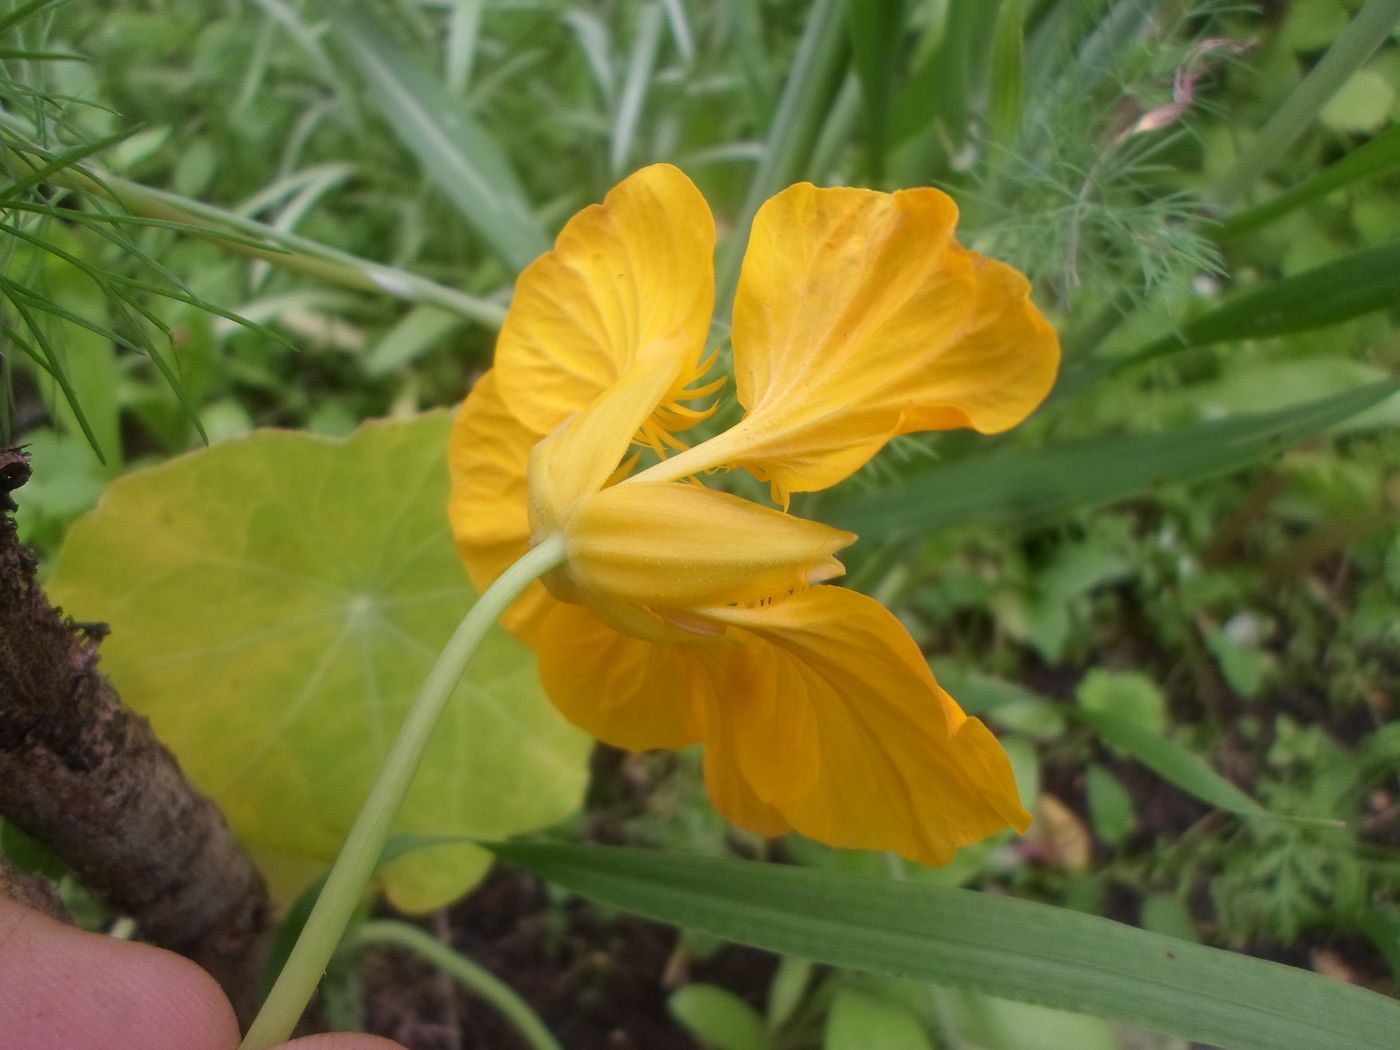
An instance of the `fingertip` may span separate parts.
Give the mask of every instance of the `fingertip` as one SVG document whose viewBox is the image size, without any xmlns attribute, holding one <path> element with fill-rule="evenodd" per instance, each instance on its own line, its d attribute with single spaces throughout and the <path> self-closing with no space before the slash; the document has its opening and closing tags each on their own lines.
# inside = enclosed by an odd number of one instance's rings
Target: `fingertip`
<svg viewBox="0 0 1400 1050">
<path fill-rule="evenodd" d="M 271 1050 L 406 1050 L 401 1044 L 379 1036 L 355 1033 L 357 1034 L 322 1034 L 305 1037 L 271 1048 Z"/>
<path fill-rule="evenodd" d="M 78 930 L 0 897 L 0 1016 L 5 1017 L 5 1037 L 30 1050 L 233 1050 L 240 1038 L 232 1007 L 213 978 L 194 963 L 163 949 Z"/>
</svg>

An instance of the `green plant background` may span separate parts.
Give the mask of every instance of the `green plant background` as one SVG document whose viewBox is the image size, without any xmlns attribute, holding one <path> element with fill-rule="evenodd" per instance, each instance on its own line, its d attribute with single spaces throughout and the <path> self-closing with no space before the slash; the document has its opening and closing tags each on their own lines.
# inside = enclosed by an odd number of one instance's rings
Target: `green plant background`
<svg viewBox="0 0 1400 1050">
<path fill-rule="evenodd" d="M 435 540 L 415 586 L 460 594 L 396 627 L 431 648 L 470 599 L 439 517 L 442 495 L 391 466 L 396 441 L 427 471 L 430 436 L 486 366 L 514 276 L 571 214 L 643 162 L 674 161 L 701 185 L 721 224 L 721 294 L 732 289 L 750 216 L 789 181 L 945 187 L 960 200 L 964 240 L 1024 268 L 1063 337 L 1064 371 L 1052 401 L 1018 432 L 991 440 L 958 433 L 902 439 L 841 490 L 794 501 L 795 512 L 857 529 L 849 582 L 888 603 L 908 624 L 950 691 L 999 730 L 1038 822 L 1029 839 L 987 842 L 939 872 L 788 840 L 780 855 L 817 871 L 856 872 L 933 888 L 975 886 L 1135 923 L 1157 933 L 1329 970 L 1393 995 L 1400 954 L 1400 744 L 1393 705 L 1400 672 L 1400 468 L 1394 303 L 1400 300 L 1400 5 L 1390 0 L 1298 0 L 1253 6 L 1165 0 L 741 0 L 257 2 L 10 4 L 3 25 L 0 314 L 5 336 L 0 422 L 34 457 L 18 520 L 71 614 L 113 624 L 103 659 L 132 703 L 150 707 L 189 767 L 228 771 L 200 720 L 271 733 L 286 776 L 326 776 L 294 823 L 274 830 L 266 810 L 235 819 L 257 849 L 304 843 L 285 885 L 312 879 L 374 758 L 359 697 L 382 696 L 381 725 L 424 657 L 389 658 L 396 637 L 351 614 L 363 571 L 411 554 L 395 527 Z M 912 983 L 785 962 L 760 1007 L 698 981 L 674 998 L 676 1022 L 713 1047 L 849 1046 L 866 1030 L 897 1046 L 1062 1047 L 1129 1045 L 1122 1027 L 996 999 L 949 974 Z M 625 776 L 594 780 L 586 812 L 554 827 L 555 838 L 582 840 L 601 824 L 630 843 L 711 856 L 767 848 L 728 833 L 704 801 L 694 754 L 621 758 Z M 456 795 L 412 830 L 496 837 L 565 817 L 582 789 L 584 745 L 547 721 L 524 652 L 499 639 L 488 663 L 558 761 L 525 752 L 505 777 L 549 767 L 514 823 L 478 823 L 483 799 Z M 225 594 L 200 558 L 326 556 L 335 535 L 355 569 L 329 564 L 316 585 Z M 282 732 L 287 703 L 344 630 L 366 630 L 385 660 L 338 663 L 304 737 Z M 240 693 L 198 650 L 197 629 L 252 638 L 263 623 L 284 650 Z M 481 854 L 451 869 L 408 853 L 388 873 L 402 903 L 437 904 L 483 871 Z M 519 727 L 494 719 L 471 775 L 495 773 Z M 207 536 L 178 548 L 156 542 L 164 508 Z M 279 632 L 277 616 L 323 615 L 322 634 Z M 153 695 L 122 677 L 182 666 Z M 377 576 L 377 600 L 412 598 Z M 1140 1020 L 1127 993 L 1108 1017 Z M 433 787 L 461 774 L 429 764 Z"/>
</svg>

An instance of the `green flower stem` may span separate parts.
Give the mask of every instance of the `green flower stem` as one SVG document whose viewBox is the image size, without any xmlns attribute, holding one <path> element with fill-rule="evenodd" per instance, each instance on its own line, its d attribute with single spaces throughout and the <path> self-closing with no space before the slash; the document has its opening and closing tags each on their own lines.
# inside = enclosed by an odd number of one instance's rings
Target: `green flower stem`
<svg viewBox="0 0 1400 1050">
<path fill-rule="evenodd" d="M 326 968 L 371 877 L 431 735 L 466 666 L 499 616 L 532 582 L 564 561 L 563 537 L 554 536 L 539 544 L 503 573 L 476 601 L 444 648 L 408 714 L 351 829 L 305 925 L 265 1003 L 238 1050 L 262 1050 L 288 1039 Z"/>
<path fill-rule="evenodd" d="M 472 993 L 491 1004 L 510 1022 L 526 1044 L 534 1050 L 562 1050 L 561 1046 L 528 1004 L 510 986 L 470 959 L 446 946 L 418 927 L 400 921 L 378 920 L 358 925 L 347 940 L 347 948 L 354 950 L 376 944 L 396 945 L 412 951 L 450 975 Z"/>
</svg>

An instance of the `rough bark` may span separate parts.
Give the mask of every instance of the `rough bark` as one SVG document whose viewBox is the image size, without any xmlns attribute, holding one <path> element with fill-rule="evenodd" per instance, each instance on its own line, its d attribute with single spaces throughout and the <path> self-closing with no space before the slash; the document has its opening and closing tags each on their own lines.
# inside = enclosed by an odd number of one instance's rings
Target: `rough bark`
<svg viewBox="0 0 1400 1050">
<path fill-rule="evenodd" d="M 194 788 L 144 718 L 124 707 L 110 683 L 99 673 L 97 645 L 106 627 L 74 624 L 51 606 L 34 577 L 35 559 L 17 540 L 9 492 L 23 484 L 30 472 L 23 452 L 0 448 L 0 813 L 53 851 L 83 884 L 137 923 L 143 938 L 195 960 L 220 982 L 244 1020 L 253 1004 L 271 909 L 262 878 L 213 803 Z"/>
</svg>

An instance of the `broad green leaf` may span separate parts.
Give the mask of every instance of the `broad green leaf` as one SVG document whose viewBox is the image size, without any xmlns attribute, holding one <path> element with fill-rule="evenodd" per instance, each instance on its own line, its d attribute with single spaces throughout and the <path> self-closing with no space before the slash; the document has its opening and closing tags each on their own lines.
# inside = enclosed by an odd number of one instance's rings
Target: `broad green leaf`
<svg viewBox="0 0 1400 1050">
<path fill-rule="evenodd" d="M 1085 710 L 1105 713 L 1116 719 L 1128 721 L 1153 734 L 1164 734 L 1167 728 L 1166 700 L 1154 681 L 1143 673 L 1115 671 L 1095 668 L 1087 673 L 1076 689 L 1076 702 Z"/>
<path fill-rule="evenodd" d="M 126 701 L 147 716 L 197 785 L 217 800 L 233 829 L 258 857 L 280 897 L 293 896 L 333 859 L 408 706 L 442 646 L 474 598 L 447 531 L 445 450 L 450 416 L 438 412 L 408 421 L 368 424 L 340 442 L 287 431 L 261 431 L 123 478 L 110 487 L 93 513 L 74 524 L 57 559 L 49 592 L 72 616 L 111 624 L 101 663 Z M 529 650 L 498 630 L 479 651 L 437 731 L 395 831 L 497 838 L 549 825 L 576 809 L 584 786 L 587 742 L 544 700 Z M 467 844 L 403 855 L 385 869 L 386 890 L 397 905 L 414 910 L 435 908 L 463 892 L 486 870 L 490 855 Z"/>
<path fill-rule="evenodd" d="M 710 984 L 694 983 L 682 987 L 668 999 L 667 1009 L 680 1025 L 708 1050 L 767 1050 L 770 1044 L 764 1019 L 750 1004 L 729 989 Z"/>
<path fill-rule="evenodd" d="M 834 506 L 824 513 L 824 521 L 851 529 L 867 539 L 908 534 L 970 522 L 993 519 L 1025 520 L 1082 505 L 1096 505 L 1136 496 L 1164 483 L 1196 480 L 1228 472 L 1272 456 L 1376 404 L 1395 392 L 1400 383 L 1386 381 L 1275 412 L 1213 421 L 1160 433 L 1099 437 L 1039 449 L 1019 450 L 969 457 L 914 473 L 887 487 Z"/>
<path fill-rule="evenodd" d="M 398 44 L 393 35 L 362 8 L 337 10 L 333 22 L 335 33 L 358 70 L 373 100 L 397 135 L 418 160 L 426 176 L 510 266 L 518 270 L 549 248 L 549 239 L 530 208 L 524 190 L 497 140 L 466 112 L 462 100 L 453 98 L 425 71 L 423 63 Z"/>
<path fill-rule="evenodd" d="M 1387 122 L 1395 99 L 1395 91 L 1379 72 L 1364 68 L 1354 74 L 1329 101 L 1319 115 L 1322 122 L 1334 130 L 1346 133 L 1368 133 L 1377 131 Z"/>
<path fill-rule="evenodd" d="M 618 848 L 532 843 L 493 844 L 498 856 L 598 902 L 754 946 L 872 973 L 922 979 L 952 987 L 1129 1022 L 1232 1050 L 1374 1050 L 1400 1041 L 1400 1005 L 1384 996 L 1303 971 L 1134 929 L 1100 917 L 1036 903 L 913 882 L 900 882 L 776 865 Z"/>
<path fill-rule="evenodd" d="M 1134 831 L 1137 821 L 1134 802 L 1131 794 L 1111 772 L 1097 764 L 1092 764 L 1087 768 L 1086 795 L 1089 814 L 1095 832 L 1101 840 L 1111 845 L 1118 846 Z"/>
<path fill-rule="evenodd" d="M 919 1018 L 904 1004 L 855 988 L 841 988 L 834 997 L 824 1033 L 823 1050 L 866 1050 L 875 1046 L 882 1050 L 933 1050 L 933 1045 Z"/>
</svg>

